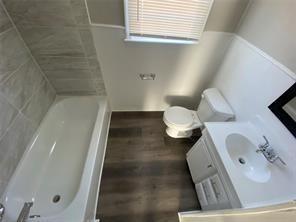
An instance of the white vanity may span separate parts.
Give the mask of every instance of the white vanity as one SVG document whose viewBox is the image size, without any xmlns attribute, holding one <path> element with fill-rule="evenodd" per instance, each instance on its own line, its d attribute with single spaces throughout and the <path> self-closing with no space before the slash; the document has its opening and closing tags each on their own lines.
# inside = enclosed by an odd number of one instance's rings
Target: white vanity
<svg viewBox="0 0 296 222">
<path fill-rule="evenodd" d="M 268 161 L 261 151 L 258 152 L 258 145 L 267 142 L 262 138 L 263 133 L 250 123 L 228 122 L 220 123 L 206 123 L 201 137 L 187 154 L 187 161 L 201 206 L 203 210 L 212 210 L 232 208 L 249 208 L 269 205 L 286 202 L 296 198 L 296 173 L 295 160 L 287 153 L 281 153 L 281 149 L 273 147 L 276 152 L 275 158 L 273 163 Z"/>
</svg>

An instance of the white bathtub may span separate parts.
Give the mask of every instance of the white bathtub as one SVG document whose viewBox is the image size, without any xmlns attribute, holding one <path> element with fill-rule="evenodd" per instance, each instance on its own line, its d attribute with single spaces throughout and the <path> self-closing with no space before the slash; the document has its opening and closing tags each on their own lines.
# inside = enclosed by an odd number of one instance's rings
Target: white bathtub
<svg viewBox="0 0 296 222">
<path fill-rule="evenodd" d="M 63 97 L 58 98 L 45 117 L 27 149 L 14 174 L 2 198 L 5 208 L 5 221 L 11 222 L 15 222 L 25 202 L 33 201 L 33 206 L 30 212 L 30 216 L 37 215 L 28 221 L 66 222 L 76 222 L 95 221 L 95 215 L 98 196 L 98 192 L 103 165 L 110 118 L 110 110 L 105 97 L 91 96 L 81 97 Z M 61 198 L 56 204 L 53 199 L 57 195 Z"/>
</svg>

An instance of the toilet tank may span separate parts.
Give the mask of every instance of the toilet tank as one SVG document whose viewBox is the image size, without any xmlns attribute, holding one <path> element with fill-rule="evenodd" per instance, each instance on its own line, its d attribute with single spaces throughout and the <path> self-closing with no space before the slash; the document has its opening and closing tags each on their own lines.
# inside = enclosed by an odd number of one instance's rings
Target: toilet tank
<svg viewBox="0 0 296 222">
<path fill-rule="evenodd" d="M 235 115 L 232 109 L 228 103 L 219 91 L 218 89 L 214 88 L 209 88 L 211 89 L 206 89 L 202 94 L 202 98 L 197 110 L 197 114 L 199 118 L 202 123 L 207 122 L 221 122 L 228 121 L 234 119 Z"/>
</svg>

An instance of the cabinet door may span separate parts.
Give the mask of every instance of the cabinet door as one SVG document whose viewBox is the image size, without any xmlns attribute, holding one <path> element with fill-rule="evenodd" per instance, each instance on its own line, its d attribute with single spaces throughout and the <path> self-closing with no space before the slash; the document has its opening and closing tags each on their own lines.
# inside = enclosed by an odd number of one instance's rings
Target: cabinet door
<svg viewBox="0 0 296 222">
<path fill-rule="evenodd" d="M 215 173 L 215 169 L 209 154 L 207 150 L 207 148 L 203 138 L 200 138 L 187 154 L 187 160 L 191 175 L 194 183 L 196 183 L 200 182 L 207 177 L 211 176 Z"/>
</svg>

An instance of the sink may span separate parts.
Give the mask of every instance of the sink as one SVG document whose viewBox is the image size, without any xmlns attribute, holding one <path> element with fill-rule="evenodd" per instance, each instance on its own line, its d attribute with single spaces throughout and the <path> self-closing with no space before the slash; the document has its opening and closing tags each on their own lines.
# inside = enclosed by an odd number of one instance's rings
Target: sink
<svg viewBox="0 0 296 222">
<path fill-rule="evenodd" d="M 268 162 L 261 153 L 256 153 L 257 146 L 246 137 L 240 134 L 235 133 L 227 136 L 226 139 L 226 145 L 228 153 L 233 162 L 237 169 L 241 170 L 244 175 L 251 180 L 256 182 L 261 183 L 267 182 L 270 178 L 271 172 L 268 166 L 269 164 Z"/>
</svg>

